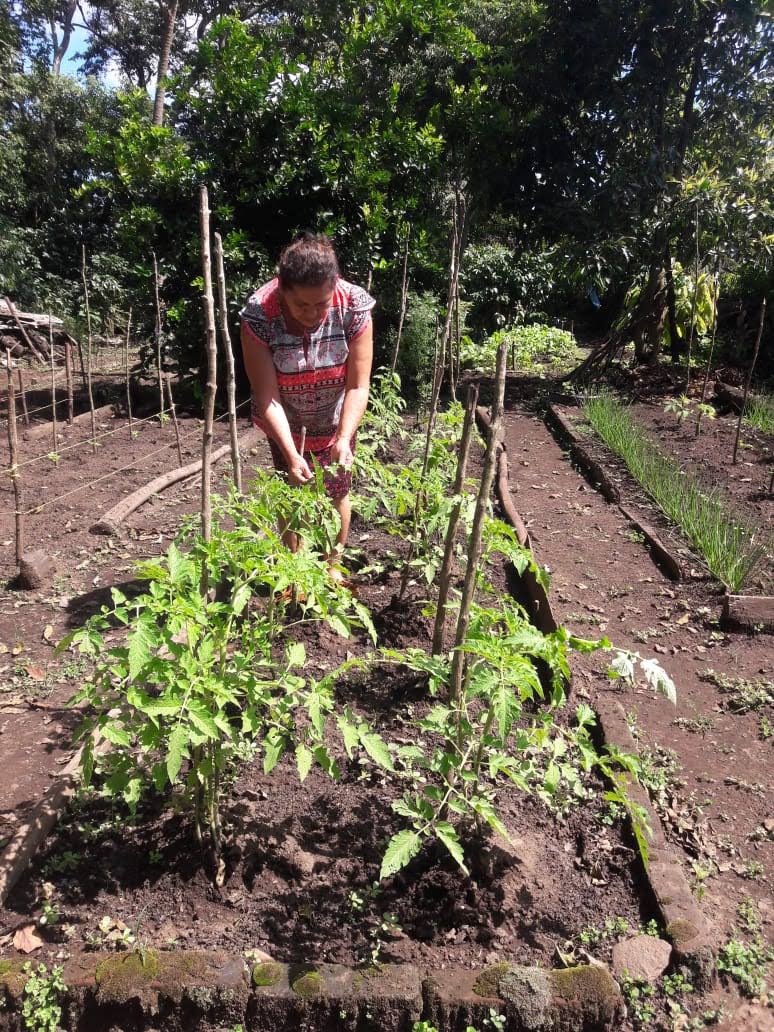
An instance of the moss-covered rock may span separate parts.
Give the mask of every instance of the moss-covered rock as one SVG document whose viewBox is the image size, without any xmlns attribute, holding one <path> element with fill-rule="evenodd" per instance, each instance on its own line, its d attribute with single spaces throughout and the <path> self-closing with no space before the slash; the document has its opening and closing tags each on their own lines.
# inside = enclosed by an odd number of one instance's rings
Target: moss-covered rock
<svg viewBox="0 0 774 1032">
<path fill-rule="evenodd" d="M 257 964 L 253 967 L 251 975 L 253 984 L 258 987 L 274 986 L 282 978 L 282 969 L 281 965 L 273 961 L 266 961 Z"/>
<path fill-rule="evenodd" d="M 601 965 L 592 964 L 556 970 L 548 972 L 553 1007 L 557 1011 L 581 1016 L 583 1028 L 613 1029 L 618 1027 L 624 1012 L 623 1000 L 618 986 L 607 969 Z"/>
<path fill-rule="evenodd" d="M 159 955 L 154 951 L 136 951 L 107 958 L 98 965 L 95 972 L 95 980 L 98 987 L 99 999 L 119 1003 L 125 1003 L 132 999 L 142 998 L 158 976 L 160 969 Z"/>
<path fill-rule="evenodd" d="M 687 943 L 696 938 L 699 934 L 699 930 L 690 920 L 684 919 L 675 919 L 669 923 L 666 929 L 666 934 L 668 938 L 677 949 L 684 947 Z"/>
<path fill-rule="evenodd" d="M 516 1011 L 525 1030 L 537 1030 L 550 1027 L 548 1018 L 550 1006 L 550 984 L 547 970 L 535 967 L 516 967 L 501 976 L 498 983 L 498 995 Z"/>
<path fill-rule="evenodd" d="M 29 974 L 24 969 L 31 961 L 17 958 L 5 958 L 0 960 L 0 1001 L 2 997 L 3 988 L 10 996 L 19 997 L 22 993 Z"/>
<path fill-rule="evenodd" d="M 315 999 L 325 995 L 326 990 L 324 980 L 321 974 L 314 970 L 310 970 L 297 976 L 292 980 L 291 985 L 292 990 L 299 996 L 305 999 Z"/>
<path fill-rule="evenodd" d="M 508 963 L 500 962 L 488 967 L 481 972 L 474 984 L 474 990 L 477 995 L 490 998 L 499 996 L 499 982 L 501 978 L 509 973 L 512 969 Z"/>
</svg>

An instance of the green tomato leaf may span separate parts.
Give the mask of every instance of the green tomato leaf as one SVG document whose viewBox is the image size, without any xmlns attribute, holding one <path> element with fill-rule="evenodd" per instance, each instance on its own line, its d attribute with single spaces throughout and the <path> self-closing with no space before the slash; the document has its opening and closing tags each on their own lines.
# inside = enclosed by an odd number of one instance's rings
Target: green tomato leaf
<svg viewBox="0 0 774 1032">
<path fill-rule="evenodd" d="M 380 871 L 379 879 L 382 880 L 393 875 L 407 865 L 414 856 L 419 852 L 421 845 L 421 836 L 415 831 L 405 829 L 395 834 L 390 840 L 383 858 Z"/>
<path fill-rule="evenodd" d="M 369 731 L 365 726 L 361 726 L 358 730 L 360 741 L 369 757 L 378 765 L 386 770 L 393 771 L 394 767 L 393 761 L 387 745 L 381 737 L 377 733 Z"/>
<path fill-rule="evenodd" d="M 464 862 L 464 853 L 456 831 L 452 825 L 447 822 L 442 821 L 435 824 L 435 831 L 438 837 L 466 875 L 469 873 Z"/>
<path fill-rule="evenodd" d="M 181 769 L 183 760 L 188 754 L 187 748 L 188 742 L 188 731 L 182 724 L 178 724 L 171 733 L 169 740 L 166 761 L 167 774 L 171 785 L 176 782 Z"/>
<path fill-rule="evenodd" d="M 313 754 L 304 744 L 300 743 L 296 748 L 295 753 L 299 777 L 303 784 L 311 769 L 313 761 Z"/>
<path fill-rule="evenodd" d="M 129 676 L 131 680 L 135 680 L 152 656 L 154 648 L 157 642 L 157 633 L 150 614 L 142 614 L 128 637 L 128 648 Z"/>
</svg>

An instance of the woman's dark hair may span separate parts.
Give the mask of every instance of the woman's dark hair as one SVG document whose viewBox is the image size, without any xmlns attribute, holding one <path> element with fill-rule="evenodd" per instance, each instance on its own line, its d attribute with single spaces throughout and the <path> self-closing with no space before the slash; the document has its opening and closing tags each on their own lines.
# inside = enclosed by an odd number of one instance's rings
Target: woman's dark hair
<svg viewBox="0 0 774 1032">
<path fill-rule="evenodd" d="M 284 248 L 280 255 L 279 266 L 279 279 L 281 286 L 287 288 L 295 286 L 320 286 L 330 283 L 335 283 L 339 275 L 339 267 L 337 257 L 331 241 L 326 235 L 303 232 Z"/>
</svg>

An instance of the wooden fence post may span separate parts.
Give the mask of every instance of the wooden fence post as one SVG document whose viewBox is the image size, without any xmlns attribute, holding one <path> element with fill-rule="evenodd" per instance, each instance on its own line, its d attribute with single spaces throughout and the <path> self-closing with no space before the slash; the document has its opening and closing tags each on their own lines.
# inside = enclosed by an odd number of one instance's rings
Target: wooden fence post
<svg viewBox="0 0 774 1032">
<path fill-rule="evenodd" d="M 242 478 L 237 429 L 235 372 L 234 359 L 228 324 L 227 298 L 222 240 L 219 233 L 214 233 L 214 242 L 219 298 L 220 329 L 226 366 L 227 382 L 227 395 L 232 463 L 235 484 L 238 491 L 242 493 Z"/>
<path fill-rule="evenodd" d="M 89 296 L 86 272 L 86 247 L 82 244 L 82 260 L 81 267 L 87 323 L 87 387 L 90 413 L 91 417 L 91 430 L 92 452 L 96 453 L 97 448 L 96 441 L 96 425 L 92 383 L 92 338 Z"/>
<path fill-rule="evenodd" d="M 18 468 L 19 462 L 16 417 L 15 391 L 10 363 L 11 357 L 10 350 L 6 351 L 8 363 L 7 376 L 7 399 L 8 417 L 7 422 L 9 446 L 9 475 L 11 479 L 14 491 L 15 521 L 15 554 L 17 566 L 20 562 L 24 549 L 24 538 L 23 487 Z"/>
<path fill-rule="evenodd" d="M 206 337 L 207 371 L 204 412 L 204 425 L 202 451 L 201 506 L 202 535 L 205 541 L 209 541 L 211 537 L 212 514 L 211 505 L 211 460 L 214 414 L 217 379 L 216 329 L 212 283 L 208 192 L 205 186 L 200 187 L 200 228 L 203 277 L 203 297 Z M 202 589 L 205 593 L 208 587 L 206 565 L 202 567 Z"/>
</svg>

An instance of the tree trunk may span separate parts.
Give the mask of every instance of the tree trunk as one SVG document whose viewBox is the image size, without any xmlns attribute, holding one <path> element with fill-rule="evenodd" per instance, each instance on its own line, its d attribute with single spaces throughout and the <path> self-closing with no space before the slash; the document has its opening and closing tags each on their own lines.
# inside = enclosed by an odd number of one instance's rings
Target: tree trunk
<svg viewBox="0 0 774 1032">
<path fill-rule="evenodd" d="M 670 351 L 673 362 L 677 363 L 683 350 L 683 343 L 678 333 L 676 314 L 676 301 L 674 285 L 673 266 L 671 251 L 668 242 L 665 254 L 666 283 L 667 293 L 667 309 L 670 338 Z"/>
<path fill-rule="evenodd" d="M 667 317 L 666 276 L 661 259 L 653 262 L 650 268 L 647 282 L 636 308 L 632 321 L 632 334 L 635 345 L 635 356 L 638 363 L 655 364 L 658 360 L 662 343 L 664 326 Z"/>
<path fill-rule="evenodd" d="M 170 0 L 162 8 L 164 20 L 164 31 L 159 59 L 153 116 L 153 126 L 163 126 L 164 115 L 165 82 L 168 71 L 171 50 L 174 34 L 178 4 L 178 0 Z"/>
<path fill-rule="evenodd" d="M 53 17 L 49 20 L 54 51 L 52 61 L 52 75 L 58 77 L 61 73 L 61 66 L 69 46 L 72 34 L 73 20 L 77 7 L 77 0 L 69 0 L 65 12 L 62 24 L 62 37 L 59 41 L 56 29 L 56 22 Z"/>
</svg>

